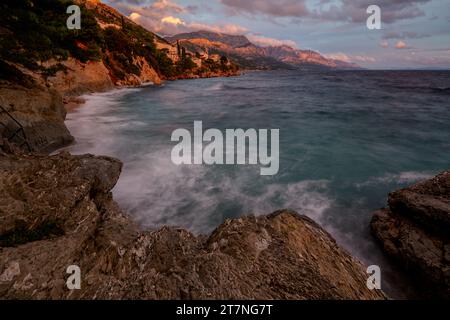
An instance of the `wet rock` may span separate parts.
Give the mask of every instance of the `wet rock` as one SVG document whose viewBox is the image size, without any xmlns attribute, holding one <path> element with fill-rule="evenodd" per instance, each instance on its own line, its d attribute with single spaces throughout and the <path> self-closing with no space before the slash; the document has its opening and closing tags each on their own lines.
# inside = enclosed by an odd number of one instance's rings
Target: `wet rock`
<svg viewBox="0 0 450 320">
<path fill-rule="evenodd" d="M 391 256 L 402 265 L 407 272 L 417 283 L 425 297 L 450 298 L 450 263 L 449 254 L 450 244 L 449 239 L 450 223 L 450 170 L 431 179 L 394 192 L 389 195 L 389 208 L 380 210 L 375 213 L 371 222 L 371 228 L 375 236 L 380 242 L 385 252 Z"/>
<path fill-rule="evenodd" d="M 226 221 L 208 236 L 197 236 L 183 229 L 167 227 L 152 232 L 139 230 L 128 217 L 124 215 L 113 200 L 110 192 L 120 175 L 121 163 L 115 159 L 88 155 L 72 156 L 66 153 L 53 156 L 12 155 L 5 151 L 0 156 L 0 298 L 9 299 L 384 299 L 382 292 L 369 290 L 366 285 L 367 276 L 361 264 L 336 244 L 329 234 L 309 218 L 284 210 L 265 216 L 252 216 Z M 69 265 L 78 265 L 81 271 L 81 290 L 69 290 L 65 284 L 69 276 L 66 272 Z"/>
</svg>

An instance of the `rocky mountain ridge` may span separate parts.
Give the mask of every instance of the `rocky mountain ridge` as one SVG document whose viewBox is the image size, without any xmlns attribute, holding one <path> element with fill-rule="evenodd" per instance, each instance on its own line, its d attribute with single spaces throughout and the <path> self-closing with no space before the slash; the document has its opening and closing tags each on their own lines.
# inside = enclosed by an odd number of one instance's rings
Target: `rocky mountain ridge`
<svg viewBox="0 0 450 320">
<path fill-rule="evenodd" d="M 242 35 L 231 35 L 206 31 L 197 31 L 199 32 L 184 33 L 165 38 L 174 44 L 177 40 L 194 51 L 207 51 L 211 53 L 224 54 L 228 55 L 244 68 L 270 69 L 289 68 L 309 68 L 314 67 L 348 69 L 361 69 L 358 65 L 337 60 L 326 58 L 319 53 L 311 50 L 306 50 L 296 49 L 286 45 L 276 46 L 268 46 L 264 47 L 253 44 L 248 38 Z"/>
</svg>

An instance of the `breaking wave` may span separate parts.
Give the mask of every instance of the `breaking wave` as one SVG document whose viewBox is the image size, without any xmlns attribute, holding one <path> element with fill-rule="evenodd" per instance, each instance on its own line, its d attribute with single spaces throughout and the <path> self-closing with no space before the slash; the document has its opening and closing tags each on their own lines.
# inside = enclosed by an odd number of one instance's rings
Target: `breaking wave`
<svg viewBox="0 0 450 320">
<path fill-rule="evenodd" d="M 177 167 L 167 160 L 170 155 L 168 150 L 161 150 L 146 154 L 134 160 L 126 162 L 123 173 L 114 191 L 115 198 L 127 212 L 131 213 L 143 227 L 152 228 L 164 225 L 180 226 L 197 233 L 208 233 L 225 219 L 246 214 L 266 214 L 281 208 L 289 208 L 310 216 L 314 220 L 320 220 L 326 210 L 330 207 L 332 200 L 327 197 L 324 192 L 328 187 L 328 181 L 303 181 L 286 185 L 278 184 L 271 184 L 250 191 L 249 188 L 259 171 L 248 168 L 237 169 L 238 173 L 228 174 L 216 168 L 205 166 L 185 166 Z"/>
</svg>

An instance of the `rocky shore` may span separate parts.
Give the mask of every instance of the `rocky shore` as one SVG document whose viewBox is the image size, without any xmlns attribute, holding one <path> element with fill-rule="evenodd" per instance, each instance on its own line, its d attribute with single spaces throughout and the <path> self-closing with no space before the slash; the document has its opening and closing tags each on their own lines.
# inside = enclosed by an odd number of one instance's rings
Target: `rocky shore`
<svg viewBox="0 0 450 320">
<path fill-rule="evenodd" d="M 391 193 L 388 200 L 389 207 L 378 211 L 374 214 L 371 224 L 372 232 L 380 242 L 384 251 L 394 259 L 417 284 L 423 297 L 428 298 L 439 298 L 450 299 L 450 243 L 449 239 L 450 221 L 450 171 L 446 171 L 431 179 Z"/>
<path fill-rule="evenodd" d="M 47 153 L 67 145 L 74 140 L 64 124 L 66 111 L 64 106 L 71 110 L 80 100 L 78 96 L 89 93 L 106 91 L 118 87 L 139 86 L 150 83 L 158 85 L 165 80 L 170 80 L 215 77 L 226 77 L 239 75 L 239 67 L 224 57 L 216 61 L 205 57 L 197 58 L 198 53 L 190 52 L 183 48 L 172 45 L 156 34 L 140 26 L 111 7 L 96 0 L 75 0 L 82 12 L 84 28 L 75 31 L 66 29 L 66 18 L 59 13 L 66 11 L 66 3 L 59 1 L 38 6 L 30 2 L 5 4 L 3 10 L 10 13 L 9 18 L 0 22 L 0 27 L 5 43 L 9 43 L 8 49 L 0 48 L 0 130 L 0 136 L 7 137 L 14 136 L 13 143 L 18 141 L 15 131 L 23 129 L 21 140 L 28 140 L 30 148 L 33 152 Z M 21 24 L 35 27 L 35 38 L 31 39 Z M 29 45 L 34 42 L 43 44 L 40 46 Z M 47 28 L 41 27 L 48 24 L 52 26 Z"/>
<path fill-rule="evenodd" d="M 111 191 L 120 175 L 122 164 L 116 159 L 89 155 L 75 156 L 65 153 L 52 156 L 23 155 L 4 141 L 1 149 L 0 168 L 0 298 L 7 299 L 384 299 L 382 292 L 368 289 L 366 285 L 367 276 L 363 266 L 337 245 L 330 235 L 310 219 L 294 212 L 282 210 L 266 216 L 255 217 L 251 216 L 226 221 L 208 236 L 196 236 L 185 230 L 167 227 L 154 231 L 141 231 L 119 208 L 111 196 Z M 66 268 L 71 265 L 78 265 L 81 271 L 81 290 L 69 290 L 66 285 Z"/>
<path fill-rule="evenodd" d="M 119 160 L 108 157 L 89 155 L 75 156 L 65 153 L 52 156 L 47 154 L 74 141 L 64 122 L 67 109 L 82 102 L 77 96 L 85 93 L 103 91 L 123 86 L 137 86 L 150 82 L 159 84 L 164 80 L 233 76 L 239 73 L 234 69 L 188 69 L 184 73 L 166 75 L 161 71 L 170 66 L 181 66 L 163 59 L 161 50 L 153 59 L 146 59 L 141 55 L 126 55 L 117 48 L 131 31 L 138 39 L 164 41 L 126 20 L 114 10 L 94 0 L 79 1 L 95 14 L 91 17 L 98 25 L 97 35 L 102 35 L 113 44 L 101 51 L 102 59 L 82 61 L 69 56 L 66 60 L 33 61 L 40 67 L 33 71 L 16 62 L 0 62 L 0 69 L 5 77 L 0 80 L 0 121 L 2 125 L 0 132 L 0 299 L 386 299 L 380 290 L 369 290 L 366 284 L 368 276 L 364 267 L 337 244 L 330 235 L 311 219 L 288 210 L 281 210 L 265 216 L 250 216 L 226 221 L 209 235 L 198 236 L 182 229 L 167 227 L 153 231 L 142 231 L 113 201 L 111 191 L 120 176 L 122 164 Z M 387 254 L 400 264 L 422 289 L 425 297 L 450 298 L 450 247 L 449 243 L 450 211 L 450 170 L 430 180 L 389 194 L 389 207 L 375 213 L 370 227 Z M 24 152 L 2 137 L 10 137 L 13 131 L 22 128 L 32 152 Z M 81 288 L 73 291 L 67 288 L 67 267 L 77 265 L 81 271 Z M 77 46 L 88 55 L 87 44 L 77 41 Z M 101 32 L 108 24 L 111 29 Z"/>
</svg>

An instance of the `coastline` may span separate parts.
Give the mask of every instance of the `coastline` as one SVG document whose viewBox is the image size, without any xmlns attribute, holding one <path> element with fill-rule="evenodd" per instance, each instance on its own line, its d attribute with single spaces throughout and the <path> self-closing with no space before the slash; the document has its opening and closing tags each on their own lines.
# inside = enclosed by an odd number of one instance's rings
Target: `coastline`
<svg viewBox="0 0 450 320">
<path fill-rule="evenodd" d="M 84 155 L 80 156 L 72 156 L 63 152 L 58 152 L 57 150 L 57 154 L 50 156 L 51 157 L 45 156 L 30 155 L 24 159 L 20 158 L 23 156 L 15 154 L 13 157 L 15 157 L 16 161 L 18 160 L 27 162 L 29 161 L 34 163 L 35 161 L 40 167 L 40 161 L 46 161 L 48 160 L 55 161 L 55 166 L 58 167 L 59 165 L 63 165 L 64 161 L 69 161 L 69 163 L 72 161 L 79 161 L 75 159 L 79 159 L 85 157 L 93 157 Z M 66 99 L 66 104 L 71 106 L 68 108 L 68 112 L 76 112 L 86 101 L 86 99 L 82 97 L 84 96 L 79 96 L 77 97 L 71 98 L 67 100 Z M 112 181 L 108 180 L 110 184 L 108 188 L 107 196 L 110 200 L 117 208 L 119 211 L 118 205 L 114 202 L 112 198 L 111 189 L 119 179 L 119 175 L 113 179 L 116 182 L 110 182 Z M 114 91 L 114 90 L 129 89 L 144 87 L 149 85 L 153 85 L 154 84 L 150 84 L 146 83 L 148 84 L 144 84 L 141 86 L 117 86 L 112 89 L 113 90 L 104 91 L 102 91 L 106 93 Z M 386 219 L 383 214 L 377 213 L 376 216 L 382 218 L 376 218 L 379 220 L 374 220 L 375 221 L 373 228 L 375 228 L 377 222 L 378 223 L 379 223 L 380 219 L 385 219 L 381 222 L 385 225 L 387 225 L 392 222 L 389 221 L 389 219 Z M 3 235 L 7 234 L 7 235 L 12 233 L 14 234 L 22 232 L 18 230 L 13 228 L 14 229 L 3 230 Z M 373 232 L 377 232 L 377 237 L 380 233 L 381 235 L 378 237 L 382 237 L 387 239 L 389 240 L 381 240 L 384 241 L 392 241 L 388 238 L 392 236 L 390 235 L 385 235 L 381 232 L 379 231 L 375 231 Z M 111 174 L 115 175 L 118 173 L 112 173 L 108 171 L 112 168 L 108 165 L 105 167 L 110 169 L 104 169 L 107 171 L 102 171 L 105 175 L 109 175 Z M 174 229 L 170 227 L 164 227 L 161 229 L 154 231 L 155 233 L 162 232 L 162 230 Z M 229 223 L 228 220 L 227 220 L 216 229 L 220 229 L 219 230 Z M 128 227 L 128 224 L 133 225 L 136 223 L 130 220 L 132 219 L 128 218 L 126 219 L 129 220 L 126 224 Z M 49 241 L 53 241 L 59 237 L 57 235 L 53 235 Z M 90 168 L 86 173 L 82 174 L 81 177 L 82 177 L 89 172 L 88 174 L 93 174 Z M 236 223 L 233 221 L 241 221 L 241 219 L 247 219 L 245 218 L 240 218 L 238 219 L 233 219 L 231 223 Z M 29 203 L 33 203 L 38 200 L 33 198 L 28 201 Z M 94 156 L 94 158 L 104 159 L 108 157 L 97 156 Z M 111 235 L 112 242 L 117 240 L 114 235 Z M 60 177 L 56 176 L 55 179 L 60 179 L 64 180 L 66 179 L 62 176 Z M 72 178 L 77 179 L 80 177 L 77 172 L 77 174 Z M 126 216 L 129 214 L 121 212 L 120 215 Z M 243 235 L 244 234 L 248 231 L 246 229 L 241 231 Z M 115 162 L 116 161 L 120 164 L 119 160 L 112 160 L 114 164 Z M 283 215 L 283 220 L 286 219 L 290 219 Z M 362 265 L 360 265 L 359 270 L 365 271 L 363 270 L 365 269 L 361 269 Z M 320 226 L 316 225 L 319 229 L 323 230 Z M 209 237 L 213 237 L 214 232 L 209 236 Z M 189 232 L 184 230 L 183 228 L 183 232 L 188 232 L 186 233 L 190 234 Z M 9 293 L 13 296 L 17 293 Z M 118 172 L 117 168 L 112 170 Z M 307 245 L 305 249 L 305 250 L 309 250 Z M 410 257 L 410 253 L 405 253 Z M 260 216 L 265 219 L 266 216 Z M 26 235 L 25 238 L 26 238 L 31 236 Z M 28 262 L 24 261 L 26 262 L 20 262 L 25 264 Z M 193 235 L 189 235 L 190 238 L 191 236 L 196 237 Z M 204 236 L 200 236 L 202 240 Z M 90 293 L 86 293 L 88 297 Z M 330 296 L 329 298 L 336 298 L 334 297 Z M 80 183 L 77 180 L 76 184 Z M 97 92 L 93 94 L 97 94 L 100 92 Z M 180 229 L 176 229 L 175 227 L 175 230 L 182 230 Z M 229 249 L 224 248 L 224 250 L 228 250 Z M 9 155 L 5 158 L 8 159 Z M 215 292 L 218 294 L 222 294 L 223 293 L 219 293 Z M 138 298 L 142 298 L 143 297 L 139 297 L 135 296 Z M 9 162 L 11 160 L 5 160 Z M 383 225 L 381 228 L 385 228 Z M 98 202 L 96 205 L 99 206 Z M 88 162 L 92 160 L 87 160 Z M 390 245 L 387 247 L 390 248 Z M 259 297 L 263 297 L 261 296 L 256 296 Z M 9 224 L 10 226 L 13 224 Z M 260 245 L 256 245 L 257 247 Z M 60 296 L 56 296 L 54 297 L 58 297 Z M 356 263 L 360 264 L 359 262 Z M 147 277 L 148 275 L 144 276 Z M 244 241 L 243 238 L 242 241 Z M 8 268 L 7 265 L 6 268 Z M 53 237 L 55 236 L 56 238 Z"/>
<path fill-rule="evenodd" d="M 113 201 L 111 191 L 118 180 L 122 165 L 120 161 L 101 156 L 92 156 L 88 155 L 74 156 L 67 153 L 63 149 L 68 146 L 67 144 L 52 152 L 52 156 L 44 155 L 37 155 L 33 154 L 27 155 L 22 155 L 21 151 L 15 150 L 11 146 L 12 153 L 7 151 L 9 147 L 5 149 L 6 153 L 6 157 L 0 159 L 4 161 L 10 161 L 10 159 L 22 159 L 23 163 L 29 162 L 39 166 L 49 161 L 53 163 L 53 167 L 59 168 L 57 167 L 65 168 L 65 163 L 78 163 L 79 159 L 88 158 L 81 163 L 87 163 L 91 162 L 93 163 L 84 170 L 81 164 L 80 171 L 76 170 L 72 173 L 72 177 L 68 177 L 61 173 L 66 171 L 66 169 L 61 169 L 64 171 L 56 170 L 54 178 L 50 181 L 55 181 L 54 179 L 58 180 L 57 186 L 64 181 L 71 183 L 72 180 L 76 181 L 81 178 L 84 179 L 89 177 L 90 181 L 101 181 L 107 177 L 112 177 L 110 178 L 106 178 L 105 182 L 101 182 L 100 187 L 97 191 L 89 191 L 95 194 L 101 191 L 104 195 L 95 196 L 92 200 L 96 205 L 98 207 L 109 212 L 106 216 L 110 215 L 115 216 L 125 217 L 126 222 L 121 222 L 121 225 L 127 229 L 132 228 L 132 229 L 136 228 L 134 223 L 131 220 L 126 213 L 122 213 L 117 204 Z M 274 298 L 286 298 L 290 297 L 291 299 L 306 298 L 311 299 L 323 297 L 331 299 L 342 298 L 353 299 L 357 298 L 372 299 L 383 299 L 384 297 L 381 292 L 375 291 L 370 291 L 365 288 L 364 281 L 362 281 L 364 274 L 361 263 L 350 257 L 346 251 L 338 246 L 330 236 L 326 233 L 326 237 L 320 236 L 319 237 L 315 236 L 319 241 L 325 241 L 325 248 L 331 246 L 334 248 L 332 252 L 326 253 L 326 251 L 319 254 L 324 254 L 323 258 L 333 256 L 336 259 L 343 259 L 343 263 L 348 264 L 352 267 L 350 274 L 344 275 L 348 278 L 341 283 L 349 282 L 354 284 L 350 286 L 360 286 L 359 294 L 356 294 L 349 289 L 344 287 L 333 289 L 336 286 L 330 282 L 330 288 L 322 287 L 301 293 L 304 289 L 303 285 L 298 284 L 299 288 L 293 290 L 298 293 L 286 296 L 286 293 L 284 293 L 278 289 L 272 292 L 270 291 L 255 292 L 251 294 L 250 292 L 255 290 L 246 291 L 249 289 L 244 289 L 241 284 L 242 280 L 236 280 L 237 282 L 231 286 L 233 286 L 242 293 L 236 293 L 228 292 L 226 288 L 230 286 L 230 284 L 223 284 L 215 287 L 214 291 L 210 293 L 216 298 L 253 298 L 259 299 Z M 62 259 L 54 256 L 50 257 L 45 248 L 60 239 L 59 231 L 54 234 L 52 232 L 49 236 L 44 235 L 42 241 L 27 246 L 31 249 L 30 254 L 39 256 L 39 252 L 43 250 L 42 262 L 50 260 L 58 260 Z M 29 269 L 32 265 L 28 265 L 26 254 L 24 259 L 17 260 L 16 253 L 23 255 L 24 253 L 19 253 L 23 245 L 17 247 L 19 251 L 15 249 L 6 251 L 6 256 L 0 260 L 10 263 L 6 265 L 0 265 L 0 270 L 9 270 L 9 268 L 15 267 L 15 264 L 10 264 L 14 262 L 23 268 L 28 269 L 28 272 L 35 273 Z M 3 293 L 2 296 L 8 298 L 12 298 L 19 294 L 22 296 L 27 296 L 32 299 L 35 294 L 29 295 L 32 292 L 25 289 L 28 287 L 19 287 L 13 284 L 23 281 L 22 277 L 23 271 L 10 279 L 8 277 L 8 283 L 12 285 L 10 288 L 16 287 L 16 289 L 7 291 L 9 293 Z M 13 243 L 7 241 L 17 241 L 15 240 L 9 240 L 10 236 L 21 232 L 14 227 L 16 218 L 13 216 L 12 224 L 10 223 L 3 224 L 3 228 L 0 231 L 1 238 L 5 241 L 2 246 L 10 247 Z M 75 96 L 64 97 L 64 107 L 67 112 L 75 112 L 80 108 L 82 108 L 86 100 L 82 95 L 74 97 Z M 221 229 L 225 228 L 229 225 L 235 225 L 236 221 L 239 224 L 246 219 L 251 223 L 245 228 L 254 228 L 252 221 L 259 223 L 258 221 L 265 221 L 266 217 L 262 216 L 255 220 L 251 217 L 247 218 L 241 218 L 235 221 L 231 220 L 225 222 L 216 228 L 216 231 L 212 233 L 209 237 L 215 237 L 215 234 L 222 233 Z M 182 242 L 186 242 L 189 239 L 195 239 L 189 232 L 176 228 L 164 227 L 153 232 L 146 233 L 145 237 L 153 237 L 160 234 L 178 232 L 186 233 L 187 238 L 183 238 Z M 67 298 L 74 299 L 78 297 L 74 296 L 66 296 L 65 290 L 61 287 L 56 293 L 54 284 L 52 291 L 48 291 L 45 289 L 39 292 L 37 296 L 41 298 L 45 297 L 58 298 Z M 136 298 L 143 299 L 147 298 L 154 299 L 162 299 L 170 297 L 175 298 L 186 298 L 193 299 L 206 298 L 202 295 L 193 295 L 192 293 L 186 296 L 178 296 L 177 293 L 170 293 L 170 296 L 164 295 L 145 295 L 135 296 Z M 283 214 L 279 215 L 277 214 L 272 216 L 280 223 L 285 223 L 289 224 L 289 228 L 292 228 L 292 222 L 287 222 L 293 217 L 295 221 L 305 221 L 301 219 L 307 219 L 306 217 L 300 216 L 296 213 L 288 213 L 288 215 Z M 245 229 L 240 232 L 246 235 L 244 238 L 239 237 L 232 241 L 237 241 L 235 245 L 241 246 L 245 243 L 247 243 L 246 237 L 250 237 L 252 243 L 253 241 L 253 233 Z M 312 232 L 319 232 L 319 234 L 325 232 L 320 226 L 308 220 L 304 220 L 312 224 L 304 230 L 315 230 Z M 46 215 L 40 216 L 39 215 L 35 218 L 29 217 L 26 222 L 29 218 L 42 220 L 42 224 L 46 224 L 53 221 L 51 217 L 53 209 L 50 212 L 50 216 Z M 93 286 L 89 286 L 85 292 L 80 295 L 84 297 L 93 297 L 92 289 L 99 286 L 99 285 L 95 280 Z M 256 240 L 255 244 L 250 245 L 255 247 L 246 248 L 245 251 L 256 250 L 258 256 L 260 249 L 259 241 L 263 241 L 263 243 L 273 240 L 263 240 Z M 107 296 L 102 295 L 99 297 L 108 298 L 130 298 L 130 295 L 122 296 L 122 293 L 116 292 L 112 296 L 110 292 Z M 138 88 L 142 86 L 115 86 L 112 90 L 102 91 L 103 92 L 112 92 L 113 90 L 117 90 L 129 88 Z M 179 245 L 168 238 L 158 245 L 166 246 Z M 274 272 L 269 270 L 257 272 L 256 276 L 264 279 L 268 274 Z M 230 272 L 234 274 L 239 271 L 233 267 L 230 269 L 223 269 L 219 266 L 214 264 L 214 268 L 218 268 L 224 272 Z M 116 234 L 110 234 L 111 241 L 117 242 L 121 242 L 120 238 L 124 235 Z M 323 277 L 323 275 L 317 273 L 317 271 L 313 271 L 306 277 L 308 278 Z M 63 226 L 70 222 L 68 218 L 64 218 L 60 221 L 64 225 L 58 225 L 57 229 L 67 228 Z M 166 257 L 170 259 L 174 253 L 170 249 L 163 249 L 167 250 L 160 253 L 168 256 Z M 282 254 L 287 254 L 286 248 L 280 247 L 278 249 L 272 248 L 273 252 L 278 252 Z M 57 196 L 57 193 L 47 190 L 49 196 L 54 195 L 58 197 L 60 202 L 64 203 L 66 200 L 60 196 Z M 214 243 L 226 241 L 230 241 L 234 231 L 229 235 L 221 237 L 228 240 L 221 240 L 217 239 Z M 302 245 L 304 247 L 300 250 L 312 250 L 305 247 L 298 242 L 300 240 L 288 240 L 291 241 L 293 246 Z M 31 195 L 31 199 L 27 200 L 37 206 L 40 200 Z M 19 241 L 27 243 L 30 236 L 24 233 Z M 68 217 L 74 212 L 78 212 L 80 209 L 70 208 L 69 205 L 67 213 Z M 185 258 L 192 263 L 199 258 L 194 258 L 192 254 Z M 57 250 L 49 255 L 61 255 L 63 251 Z M 280 266 L 276 268 L 281 268 L 279 272 L 286 272 L 287 266 Z M 286 285 L 293 286 L 294 279 L 287 280 Z M 147 273 L 142 275 L 142 279 L 147 279 L 151 276 Z M 54 275 L 50 276 L 42 276 L 46 279 L 54 277 L 58 280 L 58 276 Z M 110 255 L 109 251 L 101 251 L 97 253 Z M 213 250 L 212 252 L 218 250 L 214 244 L 209 250 Z M 173 276 L 168 274 L 163 276 L 163 278 L 168 277 L 167 280 Z M 187 280 L 192 277 L 194 274 L 187 274 Z M 307 259 L 306 263 L 313 263 L 314 260 Z M 41 267 L 40 272 L 46 273 L 45 268 Z M 292 268 L 298 268 L 298 263 L 305 263 L 298 261 L 293 265 L 297 264 L 297 266 Z M 241 259 L 240 255 L 233 258 L 234 259 Z M 82 216 L 74 218 L 77 219 L 83 220 Z M 9 145 L 6 141 L 2 146 L 7 146 Z M 228 249 L 224 247 L 220 250 L 228 251 Z M 318 266 L 312 268 L 312 270 L 318 270 Z M 90 188 L 97 188 L 94 183 Z M 57 187 L 63 192 L 64 187 Z M 198 238 L 194 243 L 201 243 Z M 209 240 L 203 245 L 206 245 L 213 240 Z M 333 273 L 335 272 L 332 268 L 328 272 Z M 324 262 L 322 268 L 329 264 Z M 299 227 L 304 228 L 301 225 L 306 222 L 301 222 Z M 103 289 L 104 290 L 111 292 L 111 288 L 107 289 Z M 316 248 L 321 250 L 322 244 Z M 97 259 L 95 263 L 99 263 L 102 261 Z M 252 258 L 248 263 L 254 263 Z M 134 267 L 128 272 L 134 272 Z M 102 183 L 106 183 L 105 187 L 102 187 Z M 270 235 L 270 239 L 276 236 L 274 235 Z M 130 258 L 135 259 L 133 253 Z M 362 292 L 365 292 L 364 295 L 358 295 Z M 88 233 L 95 232 L 99 232 L 92 230 Z M 81 209 L 90 212 L 89 209 Z M 139 239 L 145 235 L 143 235 L 136 238 Z M 286 237 L 283 235 L 279 235 L 278 237 Z M 106 197 L 107 201 L 101 199 Z M 95 274 L 94 278 L 100 276 Z M 111 280 L 115 278 L 112 274 Z M 60 217 L 60 212 L 56 214 Z M 257 235 L 262 231 L 257 231 Z M 12 239 L 17 239 L 15 235 Z M 203 240 L 203 235 L 199 237 Z M 1 160 L 0 162 L 0 168 L 2 165 Z M 168 288 L 164 288 L 164 290 L 169 290 Z M 111 164 L 107 163 L 112 160 Z M 131 233 L 135 234 L 136 230 Z M 93 172 L 91 168 L 95 168 Z M 75 184 L 79 184 L 79 182 L 75 182 Z M 116 266 L 118 268 L 121 263 Z M 270 268 L 274 268 L 274 266 L 270 266 Z M 310 280 L 313 281 L 320 281 L 318 280 Z M 246 293 L 240 290 L 245 290 Z M 97 175 L 100 174 L 102 178 Z M 99 91 L 94 94 L 100 93 Z M 105 167 L 102 163 L 106 164 Z M 8 155 L 9 152 L 12 155 Z M 44 183 L 42 180 L 40 183 Z M 59 211 L 59 208 L 55 213 Z M 280 211 L 281 214 L 284 211 Z M 21 215 L 17 215 L 18 218 Z M 282 281 L 280 279 L 276 281 Z M 0 286 L 2 283 L 0 280 Z M 186 285 L 182 285 L 183 288 Z M 98 297 L 96 293 L 95 297 Z M 118 167 L 120 163 L 120 168 Z"/>
<path fill-rule="evenodd" d="M 355 11 L 343 0 L 341 8 L 320 2 L 312 7 L 265 4 L 251 6 L 230 2 L 206 8 L 181 1 L 157 0 L 147 3 L 136 1 L 60 0 L 38 3 L 27 1 L 2 3 L 0 59 L 0 300 L 195 300 L 319 300 L 450 300 L 450 155 L 445 152 L 450 146 L 450 71 L 401 70 L 421 66 L 448 68 L 449 63 L 439 45 L 446 32 L 434 33 L 446 19 L 431 12 L 442 5 L 417 3 L 373 6 L 377 12 L 366 21 L 372 35 L 352 46 L 352 41 L 360 39 L 365 17 L 340 30 L 329 28 L 344 21 L 345 12 L 354 19 Z M 393 19 L 379 31 L 371 29 L 369 20 Z M 342 11 L 338 18 L 307 14 L 314 11 Z M 423 15 L 434 16 L 431 22 L 406 14 L 418 7 Z M 416 18 L 419 23 L 413 31 L 400 20 Z M 273 176 L 262 176 L 262 168 L 277 167 Z M 249 305 L 238 305 L 239 311 L 253 313 Z M 306 15 L 313 19 L 288 19 Z M 401 13 L 389 18 L 392 9 Z M 283 23 L 274 27 L 273 19 Z"/>
<path fill-rule="evenodd" d="M 241 70 L 238 72 L 224 73 L 220 72 L 216 73 L 210 73 L 198 75 L 188 74 L 188 75 L 165 79 L 160 82 L 145 82 L 138 84 L 128 84 L 114 85 L 114 87 L 109 88 L 105 90 L 97 91 L 91 91 L 79 93 L 78 95 L 69 95 L 63 96 L 63 102 L 66 112 L 70 113 L 75 111 L 84 105 L 86 101 L 83 97 L 87 94 L 92 94 L 99 93 L 108 92 L 119 89 L 128 88 L 141 88 L 149 86 L 157 86 L 164 85 L 164 81 L 168 81 L 187 80 L 216 78 L 229 77 L 238 77 L 243 75 L 243 71 Z M 244 70 L 247 72 L 253 70 Z M 61 147 L 64 148 L 65 146 Z"/>
</svg>

